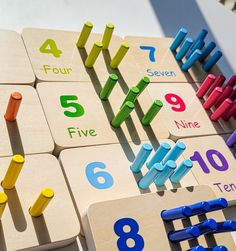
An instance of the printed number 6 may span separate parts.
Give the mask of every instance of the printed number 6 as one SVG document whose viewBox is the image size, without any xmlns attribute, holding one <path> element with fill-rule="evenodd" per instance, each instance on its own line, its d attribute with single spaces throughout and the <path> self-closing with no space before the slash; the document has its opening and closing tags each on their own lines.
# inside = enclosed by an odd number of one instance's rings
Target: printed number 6
<svg viewBox="0 0 236 251">
<path fill-rule="evenodd" d="M 104 169 L 106 168 L 106 165 L 104 163 L 100 162 L 92 162 L 86 166 L 86 171 L 85 169 L 87 179 L 92 186 L 98 189 L 106 189 L 112 187 L 112 186 L 114 182 L 112 176 L 107 172 L 103 171 L 99 171 L 95 173 L 95 168 L 99 168 Z M 100 182 L 102 181 L 98 179 L 101 178 L 103 179 L 103 182 Z"/>
<path fill-rule="evenodd" d="M 60 96 L 60 99 L 61 105 L 63 108 L 67 108 L 71 107 L 75 109 L 75 111 L 74 112 L 70 111 L 64 111 L 64 114 L 68 117 L 79 117 L 83 115 L 84 113 L 84 109 L 80 104 L 73 102 L 69 102 L 75 100 L 77 101 L 78 99 L 78 97 L 73 95 L 68 95 L 66 96 Z"/>
</svg>

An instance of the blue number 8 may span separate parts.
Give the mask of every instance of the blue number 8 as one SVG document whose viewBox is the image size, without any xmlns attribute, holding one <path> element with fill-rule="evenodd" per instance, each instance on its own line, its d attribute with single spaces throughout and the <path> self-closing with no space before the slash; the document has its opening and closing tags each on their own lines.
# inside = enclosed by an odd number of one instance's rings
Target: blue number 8
<svg viewBox="0 0 236 251">
<path fill-rule="evenodd" d="M 139 225 L 138 224 L 134 219 L 130 218 L 122 218 L 115 222 L 114 226 L 114 230 L 116 234 L 116 235 L 120 237 L 117 241 L 117 244 L 119 251 L 142 251 L 144 247 L 144 240 L 142 236 L 138 234 L 139 229 Z M 127 244 L 127 240 L 130 239 L 132 239 L 135 243 L 133 247 L 129 247 Z M 130 227 L 130 231 L 128 232 L 124 232 L 123 226 L 128 226 Z"/>
<path fill-rule="evenodd" d="M 104 163 L 100 162 L 92 162 L 86 166 L 86 171 L 85 169 L 87 179 L 91 185 L 98 189 L 106 189 L 112 187 L 112 186 L 114 182 L 112 176 L 108 173 L 104 171 L 99 171 L 95 173 L 94 170 L 96 168 L 106 169 L 106 165 Z M 98 177 L 102 177 L 104 180 L 104 182 L 99 181 Z"/>
</svg>

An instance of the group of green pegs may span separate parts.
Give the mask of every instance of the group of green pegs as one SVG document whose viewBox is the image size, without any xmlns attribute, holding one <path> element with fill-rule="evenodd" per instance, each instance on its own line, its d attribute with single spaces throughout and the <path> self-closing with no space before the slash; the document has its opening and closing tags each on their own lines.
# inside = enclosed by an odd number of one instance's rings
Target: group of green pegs
<svg viewBox="0 0 236 251">
<path fill-rule="evenodd" d="M 112 36 L 114 29 L 114 25 L 109 23 L 108 23 L 105 28 L 104 35 L 103 33 L 102 41 L 96 41 L 93 46 L 86 59 L 85 64 L 86 67 L 91 68 L 93 67 L 102 49 L 103 50 L 107 50 L 109 46 Z M 119 65 L 129 49 L 129 45 L 123 42 L 115 55 L 111 60 L 110 62 L 110 66 L 112 69 L 116 69 Z M 76 44 L 78 48 L 82 49 L 83 48 L 84 48 L 87 41 L 94 25 L 90 22 L 86 22 L 83 27 L 78 40 Z"/>
<path fill-rule="evenodd" d="M 149 78 L 147 77 L 143 77 L 138 83 L 137 85 L 130 88 L 121 106 L 119 111 L 116 116 L 115 116 L 111 122 L 111 125 L 116 128 L 120 127 L 121 124 L 128 118 L 130 114 L 133 110 L 135 106 L 135 102 L 140 94 L 143 92 L 150 82 Z M 156 115 L 160 110 L 163 106 L 163 103 L 159 100 L 155 100 L 151 106 L 141 120 L 141 123 L 146 126 L 149 125 Z M 103 88 L 101 92 L 100 91 L 100 96 L 101 100 L 108 100 L 109 97 L 114 87 L 118 80 L 118 76 L 115 74 L 110 74 L 110 75 Z"/>
<path fill-rule="evenodd" d="M 139 180 L 138 184 L 141 189 L 148 189 L 153 182 L 158 187 L 162 187 L 168 179 L 174 184 L 179 183 L 182 179 L 191 169 L 193 165 L 192 161 L 188 159 L 183 160 L 179 166 L 177 167 L 176 161 L 184 151 L 186 147 L 184 143 L 180 141 L 178 141 L 173 148 L 166 142 L 161 144 L 154 154 L 150 161 L 146 163 L 147 169 L 148 167 L 148 172 Z M 139 173 L 147 160 L 153 149 L 152 145 L 145 143 L 147 144 L 143 144 L 141 148 L 130 167 L 131 171 L 135 173 Z"/>
</svg>

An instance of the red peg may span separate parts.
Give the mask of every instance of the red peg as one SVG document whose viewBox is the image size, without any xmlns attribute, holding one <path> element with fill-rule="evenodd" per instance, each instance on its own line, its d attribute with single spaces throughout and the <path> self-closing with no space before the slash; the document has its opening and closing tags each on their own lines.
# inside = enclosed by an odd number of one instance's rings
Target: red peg
<svg viewBox="0 0 236 251">
<path fill-rule="evenodd" d="M 216 102 L 221 95 L 222 95 L 223 91 L 224 90 L 220 87 L 216 87 L 215 89 L 206 100 L 203 105 L 203 106 L 205 110 L 209 110 Z"/>
<path fill-rule="evenodd" d="M 217 121 L 224 113 L 228 112 L 228 111 L 231 107 L 233 105 L 233 101 L 231 99 L 227 98 L 227 99 L 223 101 L 223 102 L 214 112 L 210 117 L 211 120 L 213 121 Z"/>
<path fill-rule="evenodd" d="M 228 81 L 226 85 L 227 86 L 229 86 L 234 87 L 236 83 L 236 75 L 233 75 Z"/>
<path fill-rule="evenodd" d="M 228 98 L 232 95 L 233 91 L 233 87 L 229 86 L 227 86 L 223 89 L 223 93 L 222 94 L 216 103 L 215 106 L 216 107 L 220 106 L 223 101 L 227 98 Z"/>
<path fill-rule="evenodd" d="M 236 102 L 235 100 L 232 106 L 226 113 L 222 115 L 222 118 L 226 121 L 227 121 L 234 115 L 236 115 Z"/>
<path fill-rule="evenodd" d="M 214 83 L 208 92 L 208 96 L 212 93 L 213 89 L 214 91 L 216 87 L 221 87 L 223 84 L 226 78 L 225 79 L 224 75 L 220 74 L 216 79 Z"/>
<path fill-rule="evenodd" d="M 216 78 L 213 74 L 208 74 L 204 81 L 198 90 L 196 94 L 197 97 L 199 98 L 203 98 L 203 97 L 209 89 L 210 87 L 214 82 Z"/>
</svg>

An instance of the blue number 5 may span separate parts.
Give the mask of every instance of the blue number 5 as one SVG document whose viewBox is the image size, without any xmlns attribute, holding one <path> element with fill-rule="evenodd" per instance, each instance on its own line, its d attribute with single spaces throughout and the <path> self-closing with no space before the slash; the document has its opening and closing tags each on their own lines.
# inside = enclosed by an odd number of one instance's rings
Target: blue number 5
<svg viewBox="0 0 236 251">
<path fill-rule="evenodd" d="M 95 174 L 95 168 L 105 169 L 106 167 L 106 165 L 104 163 L 100 162 L 92 162 L 86 166 L 86 171 L 85 169 L 87 179 L 92 186 L 98 189 L 106 189 L 112 187 L 112 186 L 114 182 L 112 177 L 108 172 L 102 171 L 97 171 Z"/>
<path fill-rule="evenodd" d="M 140 46 L 140 49 L 144 50 L 148 50 L 149 52 L 149 60 L 152 62 L 156 62 L 155 57 L 155 52 L 156 48 L 151 46 Z"/>
</svg>

